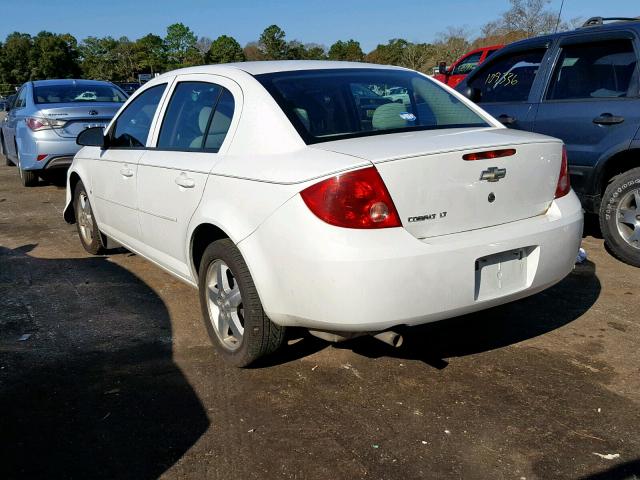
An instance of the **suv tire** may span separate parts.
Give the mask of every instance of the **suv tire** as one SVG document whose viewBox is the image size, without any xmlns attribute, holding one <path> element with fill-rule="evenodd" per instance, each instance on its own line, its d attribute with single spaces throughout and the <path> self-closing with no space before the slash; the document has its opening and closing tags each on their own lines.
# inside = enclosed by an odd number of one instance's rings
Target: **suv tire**
<svg viewBox="0 0 640 480">
<path fill-rule="evenodd" d="M 600 208 L 600 226 L 606 245 L 614 256 L 620 260 L 632 266 L 640 267 L 640 168 L 635 168 L 618 175 L 611 179 L 605 191 Z"/>
</svg>

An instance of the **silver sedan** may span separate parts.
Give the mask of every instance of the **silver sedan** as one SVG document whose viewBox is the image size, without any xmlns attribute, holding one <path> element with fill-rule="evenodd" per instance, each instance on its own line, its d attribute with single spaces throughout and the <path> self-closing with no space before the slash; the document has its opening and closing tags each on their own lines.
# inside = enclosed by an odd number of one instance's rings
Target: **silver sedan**
<svg viewBox="0 0 640 480">
<path fill-rule="evenodd" d="M 88 127 L 106 126 L 128 96 L 120 88 L 109 82 L 102 81 L 61 79 L 32 81 L 23 84 L 12 103 L 6 106 L 7 114 L 5 118 L 0 124 L 0 148 L 6 159 L 8 165 L 14 164 L 18 166 L 23 185 L 30 186 L 37 184 L 40 174 L 45 170 L 65 168 L 71 164 L 73 157 L 80 147 L 76 143 L 76 138 L 79 133 Z"/>
</svg>

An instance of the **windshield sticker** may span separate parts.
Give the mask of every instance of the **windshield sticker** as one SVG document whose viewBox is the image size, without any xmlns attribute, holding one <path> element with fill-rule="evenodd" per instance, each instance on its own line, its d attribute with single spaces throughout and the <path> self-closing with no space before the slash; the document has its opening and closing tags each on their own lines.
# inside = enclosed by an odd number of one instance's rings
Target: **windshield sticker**
<svg viewBox="0 0 640 480">
<path fill-rule="evenodd" d="M 518 84 L 518 75 L 510 72 L 503 74 L 500 72 L 496 72 L 487 76 L 485 83 L 490 85 L 493 84 L 494 88 L 502 85 L 505 86 L 514 86 Z"/>
<path fill-rule="evenodd" d="M 404 120 L 412 122 L 416 120 L 416 116 L 413 114 L 409 112 L 402 112 L 398 115 Z"/>
</svg>

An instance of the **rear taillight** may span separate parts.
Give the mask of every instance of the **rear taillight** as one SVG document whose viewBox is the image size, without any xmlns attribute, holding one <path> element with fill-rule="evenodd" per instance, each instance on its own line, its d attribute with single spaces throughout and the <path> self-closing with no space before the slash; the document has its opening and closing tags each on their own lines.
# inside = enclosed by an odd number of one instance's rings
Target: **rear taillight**
<svg viewBox="0 0 640 480">
<path fill-rule="evenodd" d="M 27 117 L 25 120 L 26 124 L 32 131 L 36 131 L 55 128 L 63 128 L 66 122 L 63 120 L 59 120 L 51 119 L 36 117 Z"/>
<path fill-rule="evenodd" d="M 555 194 L 555 198 L 559 198 L 564 196 L 568 194 L 571 190 L 569 173 L 568 170 L 568 162 L 567 155 L 566 146 L 563 145 L 562 154 L 562 158 L 560 172 L 556 190 Z"/>
<path fill-rule="evenodd" d="M 31 130 L 36 131 L 48 128 L 50 127 L 45 123 L 46 122 L 42 119 L 41 119 L 33 117 L 27 117 L 25 121 L 27 125 Z"/>
<path fill-rule="evenodd" d="M 350 172 L 332 177 L 311 186 L 301 192 L 302 199 L 311 211 L 319 218 L 325 222 L 336 226 L 348 228 L 365 229 L 400 227 L 401 223 L 399 216 L 389 193 L 377 170 L 373 167 Z"/>
</svg>

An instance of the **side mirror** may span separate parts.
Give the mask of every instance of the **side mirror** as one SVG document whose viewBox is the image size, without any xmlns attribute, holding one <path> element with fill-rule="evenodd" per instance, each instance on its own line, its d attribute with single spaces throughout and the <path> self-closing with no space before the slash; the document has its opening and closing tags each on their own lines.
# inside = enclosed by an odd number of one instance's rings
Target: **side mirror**
<svg viewBox="0 0 640 480">
<path fill-rule="evenodd" d="M 88 128 L 83 131 L 77 136 L 76 143 L 81 146 L 92 146 L 99 147 L 102 149 L 108 148 L 108 138 L 104 135 L 104 131 L 103 127 L 91 127 L 93 128 Z"/>
<path fill-rule="evenodd" d="M 447 75 L 448 71 L 447 70 L 447 66 L 446 62 L 442 61 L 438 63 L 438 73 L 442 75 Z"/>
<path fill-rule="evenodd" d="M 468 87 L 464 90 L 463 95 L 475 103 L 479 102 L 481 98 L 481 93 L 480 89 L 476 88 Z"/>
</svg>

